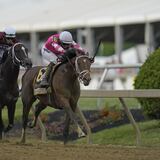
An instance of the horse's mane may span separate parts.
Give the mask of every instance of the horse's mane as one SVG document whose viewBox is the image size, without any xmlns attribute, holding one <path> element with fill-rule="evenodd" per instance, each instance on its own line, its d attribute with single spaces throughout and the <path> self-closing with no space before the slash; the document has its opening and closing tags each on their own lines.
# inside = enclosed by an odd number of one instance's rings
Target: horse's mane
<svg viewBox="0 0 160 160">
<path fill-rule="evenodd" d="M 69 62 L 69 60 L 70 60 L 75 57 L 77 56 L 76 51 L 76 49 L 71 49 L 67 50 L 63 56 L 63 59 L 61 63 L 55 65 L 54 69 L 51 74 L 52 76 L 53 77 L 59 67 Z"/>
<path fill-rule="evenodd" d="M 68 49 L 64 54 L 62 57 L 63 58 L 62 63 L 64 63 L 69 62 L 67 61 L 73 58 L 76 57 L 77 53 L 76 55 L 76 49 L 72 48 L 73 49 Z"/>
<path fill-rule="evenodd" d="M 3 54 L 2 63 L 6 63 L 5 62 L 9 55 L 9 50 L 7 49 Z"/>
</svg>

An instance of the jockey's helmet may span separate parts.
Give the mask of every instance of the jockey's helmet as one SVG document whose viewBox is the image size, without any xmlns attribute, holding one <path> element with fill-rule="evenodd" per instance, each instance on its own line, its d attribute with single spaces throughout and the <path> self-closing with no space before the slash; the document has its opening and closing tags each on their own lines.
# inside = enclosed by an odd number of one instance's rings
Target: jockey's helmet
<svg viewBox="0 0 160 160">
<path fill-rule="evenodd" d="M 71 33 L 67 31 L 63 31 L 62 33 L 61 31 L 59 38 L 61 42 L 61 43 L 68 44 L 72 44 L 73 43 L 73 39 Z"/>
<path fill-rule="evenodd" d="M 12 27 L 8 27 L 4 28 L 5 37 L 8 38 L 15 38 L 16 36 L 16 30 Z"/>
</svg>

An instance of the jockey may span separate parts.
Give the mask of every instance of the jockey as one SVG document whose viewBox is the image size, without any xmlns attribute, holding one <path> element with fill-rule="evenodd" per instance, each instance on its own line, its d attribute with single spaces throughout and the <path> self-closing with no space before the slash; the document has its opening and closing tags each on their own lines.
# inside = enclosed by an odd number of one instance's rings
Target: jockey
<svg viewBox="0 0 160 160">
<path fill-rule="evenodd" d="M 19 41 L 16 39 L 16 30 L 14 28 L 10 27 L 6 27 L 3 32 L 0 32 L 0 64 L 4 62 L 7 56 L 8 55 L 4 53 L 6 53 L 5 51 L 7 50 L 16 43 Z"/>
<path fill-rule="evenodd" d="M 72 36 L 70 32 L 66 31 L 62 31 L 61 33 L 57 34 L 51 35 L 45 43 L 41 50 L 42 56 L 49 64 L 47 67 L 46 73 L 45 74 L 40 84 L 40 87 L 45 87 L 49 86 L 49 82 L 48 82 L 51 70 L 52 71 L 53 64 L 57 63 L 57 60 L 61 61 L 60 62 L 64 60 L 62 58 L 67 49 L 73 48 L 77 49 L 80 53 L 85 54 L 86 51 L 78 44 L 74 41 Z"/>
</svg>

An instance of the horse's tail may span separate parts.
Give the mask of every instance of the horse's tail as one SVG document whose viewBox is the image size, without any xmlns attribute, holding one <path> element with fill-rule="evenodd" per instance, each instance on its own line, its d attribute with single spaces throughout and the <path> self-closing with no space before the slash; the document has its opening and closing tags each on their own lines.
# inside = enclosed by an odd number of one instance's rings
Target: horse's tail
<svg viewBox="0 0 160 160">
<path fill-rule="evenodd" d="M 27 68 L 25 72 L 22 77 L 22 82 L 24 78 L 27 73 L 31 68 Z M 22 90 L 22 85 L 19 89 L 19 98 L 21 96 Z"/>
</svg>

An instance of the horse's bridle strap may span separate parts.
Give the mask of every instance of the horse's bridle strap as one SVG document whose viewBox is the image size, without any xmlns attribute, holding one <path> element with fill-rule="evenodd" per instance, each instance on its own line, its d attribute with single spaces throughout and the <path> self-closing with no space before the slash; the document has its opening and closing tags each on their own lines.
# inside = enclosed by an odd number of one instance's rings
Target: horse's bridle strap
<svg viewBox="0 0 160 160">
<path fill-rule="evenodd" d="M 80 81 L 81 80 L 83 80 L 84 76 L 89 73 L 91 72 L 89 70 L 85 70 L 81 71 L 80 70 L 78 66 L 78 59 L 86 57 L 87 58 L 89 57 L 86 55 L 82 55 L 78 57 L 77 56 L 75 62 L 76 72 L 78 73 Z"/>
</svg>

